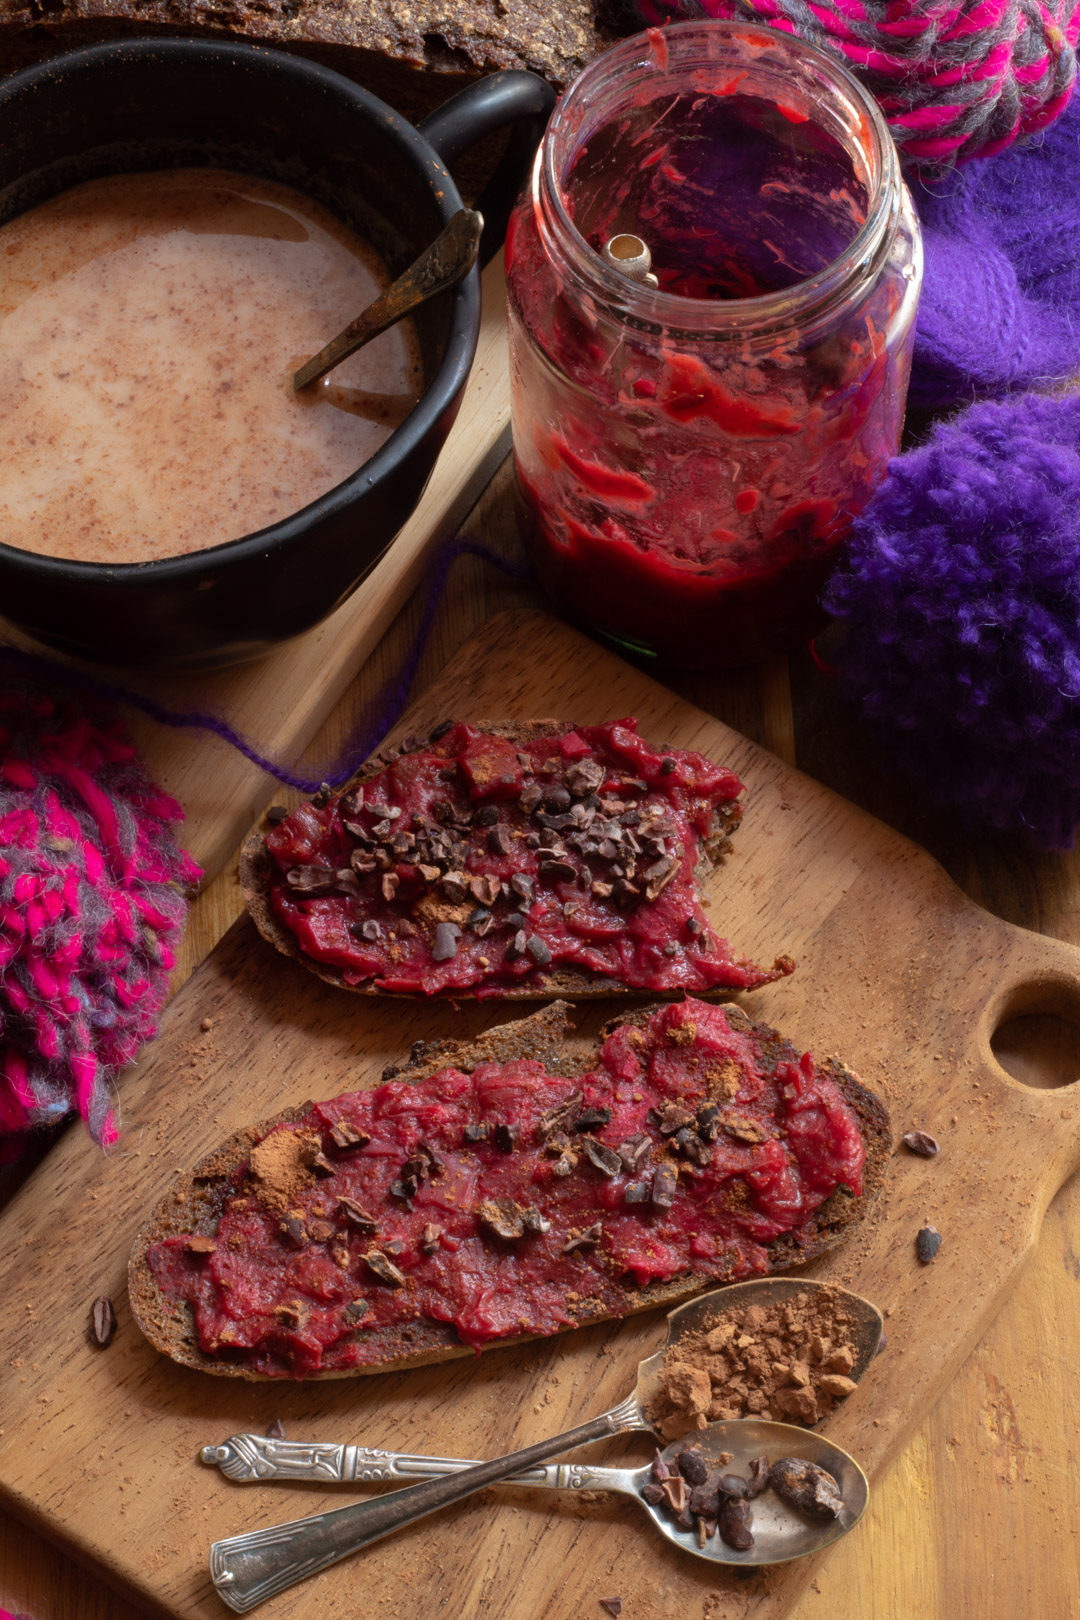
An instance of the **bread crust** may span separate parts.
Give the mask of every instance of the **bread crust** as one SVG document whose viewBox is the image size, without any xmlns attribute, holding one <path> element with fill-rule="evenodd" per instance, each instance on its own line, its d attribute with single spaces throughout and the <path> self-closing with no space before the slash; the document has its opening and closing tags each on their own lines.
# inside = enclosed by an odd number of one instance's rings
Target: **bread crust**
<svg viewBox="0 0 1080 1620">
<path fill-rule="evenodd" d="M 354 985 L 346 983 L 342 969 L 333 964 L 317 962 L 301 950 L 293 933 L 276 917 L 270 897 L 270 888 L 278 868 L 266 847 L 264 833 L 253 833 L 243 844 L 239 859 L 239 877 L 247 909 L 260 934 L 280 952 L 298 961 L 309 971 L 330 984 L 356 994 L 414 1000 L 417 994 L 380 988 L 369 981 Z M 485 991 L 484 999 L 514 1001 L 547 1000 L 555 996 L 574 1000 L 637 997 L 644 993 L 662 1000 L 681 1000 L 683 989 L 643 991 L 606 976 L 566 967 L 547 973 L 536 973 L 527 986 L 516 985 Z M 539 737 L 562 734 L 569 722 L 544 718 L 514 725 L 483 720 L 472 722 L 481 730 L 520 746 Z M 722 806 L 713 830 L 700 846 L 703 858 L 716 865 L 728 849 L 739 817 L 724 816 Z M 387 767 L 385 759 L 377 757 L 367 762 L 341 790 L 342 794 L 372 779 Z M 695 990 L 693 994 L 701 1000 L 722 1000 L 735 992 L 731 985 Z M 435 993 L 439 999 L 467 1000 L 478 998 L 476 988 Z"/>
<path fill-rule="evenodd" d="M 261 1383 L 279 1379 L 207 1355 L 198 1347 L 193 1314 L 186 1302 L 171 1300 L 160 1290 L 147 1259 L 151 1246 L 177 1234 L 215 1234 L 228 1192 L 228 1175 L 248 1158 L 254 1146 L 275 1126 L 300 1120 L 312 1104 L 307 1101 L 236 1133 L 197 1164 L 189 1179 L 175 1186 L 159 1204 L 134 1240 L 128 1270 L 128 1294 L 134 1320 L 155 1349 L 185 1367 Z M 796 1240 L 788 1233 L 770 1243 L 770 1274 L 809 1263 L 841 1242 L 848 1230 L 865 1218 L 881 1187 L 892 1148 L 890 1117 L 884 1104 L 840 1059 L 829 1057 L 816 1066 L 835 1081 L 858 1120 L 866 1151 L 862 1194 L 857 1198 L 838 1190 L 818 1210 Z M 419 1081 L 445 1065 L 469 1072 L 482 1062 L 533 1058 L 550 1072 L 572 1080 L 593 1067 L 599 1046 L 576 1052 L 567 1048 L 571 1007 L 558 1001 L 526 1017 L 496 1027 L 467 1044 L 452 1041 L 417 1043 L 405 1065 L 384 1071 L 384 1079 Z M 314 1380 L 379 1374 L 476 1354 L 447 1323 L 427 1322 L 381 1331 L 386 1352 L 375 1365 L 312 1374 Z M 559 1332 L 679 1303 L 705 1288 L 720 1286 L 719 1279 L 690 1271 L 668 1282 L 625 1288 L 626 1309 L 615 1312 L 585 1305 L 576 1321 Z M 795 1048 L 771 1027 L 752 1022 L 739 1006 L 724 1006 L 732 1026 L 756 1034 L 768 1059 L 797 1056 Z M 616 1028 L 628 1024 L 643 1027 L 661 1004 L 655 1003 L 609 1022 L 601 1030 L 601 1042 Z M 487 1349 L 521 1344 L 537 1335 L 495 1339 Z"/>
</svg>

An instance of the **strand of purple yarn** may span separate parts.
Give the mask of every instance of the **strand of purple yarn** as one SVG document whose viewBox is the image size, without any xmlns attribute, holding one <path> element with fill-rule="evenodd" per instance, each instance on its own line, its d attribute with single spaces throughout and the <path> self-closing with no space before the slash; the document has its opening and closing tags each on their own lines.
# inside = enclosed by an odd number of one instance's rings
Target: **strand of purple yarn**
<svg viewBox="0 0 1080 1620">
<path fill-rule="evenodd" d="M 260 769 L 281 782 L 309 794 L 324 786 L 341 787 L 371 754 L 403 713 L 453 565 L 462 556 L 475 556 L 513 579 L 529 583 L 536 578 L 531 566 L 506 559 L 480 543 L 458 537 L 446 543 L 436 555 L 425 588 L 424 604 L 420 622 L 401 668 L 376 695 L 336 759 L 316 775 L 305 774 L 262 753 L 221 716 L 205 711 L 177 711 L 115 683 L 109 682 L 44 655 L 0 644 L 0 661 L 39 678 L 58 678 L 73 688 L 110 702 L 129 706 L 158 723 L 174 728 L 206 731 L 222 739 Z"/>
</svg>

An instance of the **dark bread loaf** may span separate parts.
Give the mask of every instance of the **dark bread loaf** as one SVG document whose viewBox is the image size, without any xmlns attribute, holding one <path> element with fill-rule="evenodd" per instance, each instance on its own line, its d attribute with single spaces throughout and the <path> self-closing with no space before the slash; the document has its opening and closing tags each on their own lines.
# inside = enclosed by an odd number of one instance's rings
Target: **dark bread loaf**
<svg viewBox="0 0 1080 1620">
<path fill-rule="evenodd" d="M 494 924 L 482 941 L 482 951 L 489 952 L 492 966 L 483 970 L 483 979 L 468 983 L 456 979 L 432 989 L 405 989 L 389 969 L 384 973 L 366 973 L 358 980 L 335 961 L 309 953 L 275 908 L 274 895 L 287 889 L 281 868 L 268 846 L 282 838 L 285 829 L 275 828 L 269 835 L 253 834 L 244 844 L 240 858 L 240 879 L 249 912 L 264 939 L 329 983 L 363 994 L 445 994 L 457 997 L 492 996 L 515 1000 L 544 999 L 556 994 L 576 999 L 642 994 L 728 995 L 734 990 L 755 988 L 793 971 L 792 959 L 780 955 L 768 969 L 731 954 L 726 941 L 712 933 L 701 907 L 693 864 L 699 855 L 703 864 L 715 864 L 730 850 L 730 839 L 742 816 L 741 785 L 734 775 L 710 764 L 709 769 L 730 784 L 713 790 L 708 831 L 701 833 L 687 820 L 683 835 L 694 847 L 687 852 L 671 833 L 657 848 L 679 850 L 677 880 L 655 897 L 668 907 L 681 882 L 686 893 L 679 916 L 694 933 L 684 933 L 679 923 L 679 941 L 665 944 L 673 964 L 639 978 L 571 960 L 558 961 L 558 950 L 550 968 L 543 961 L 544 942 L 534 947 L 541 955 L 536 964 L 522 959 L 512 975 L 504 965 L 510 961 L 502 920 L 517 905 L 523 914 L 529 910 L 527 903 L 505 895 L 498 903 L 490 902 Z M 479 904 L 474 897 L 455 907 L 440 900 L 444 883 L 436 879 L 417 904 L 399 908 L 414 936 L 419 932 L 433 938 L 438 918 L 450 919 L 461 938 L 461 949 L 479 950 L 465 916 Z M 515 750 L 574 732 L 564 721 L 535 720 L 514 725 L 477 721 L 475 729 L 485 737 L 499 739 Z M 524 847 L 524 837 L 542 825 L 545 837 L 562 837 L 573 844 L 576 833 L 551 834 L 545 823 L 566 818 L 543 816 L 543 802 L 528 816 L 519 815 L 520 806 L 503 799 L 498 805 L 499 814 L 508 816 L 515 841 L 510 863 L 519 865 L 513 883 L 530 858 Z M 336 817 L 335 826 L 349 821 L 344 806 L 350 795 L 384 773 L 397 751 L 366 763 L 343 791 L 322 804 Z M 578 867 L 569 889 L 564 882 L 558 891 L 563 901 L 591 903 L 588 882 L 606 871 L 574 849 L 562 852 Z M 631 906 L 612 907 L 611 924 L 621 925 L 620 911 L 633 910 L 636 918 L 653 904 L 646 877 L 636 875 L 637 888 Z M 485 833 L 474 829 L 460 835 L 471 840 L 466 878 L 476 874 L 491 857 L 485 854 Z M 426 759 L 435 751 L 451 747 L 460 728 L 454 726 L 447 741 L 414 739 Z M 639 873 L 647 870 L 651 856 L 634 854 L 620 845 L 619 860 L 636 860 Z M 554 880 L 543 887 L 543 865 L 536 880 L 548 907 L 556 901 Z M 637 744 L 636 721 L 617 722 L 618 727 Z M 670 762 L 702 758 L 673 750 L 664 757 Z M 370 893 L 379 877 L 377 870 L 359 879 Z M 333 900 L 346 913 L 352 903 L 342 896 Z M 402 858 L 413 868 L 419 857 L 414 852 Z M 405 950 L 420 950 L 420 943 L 414 938 Z M 324 870 L 315 863 L 296 872 Z M 406 826 L 409 816 L 403 815 L 393 828 Z M 619 768 L 624 776 L 632 770 L 625 760 Z M 373 815 L 370 804 L 361 807 L 361 814 Z M 642 835 L 643 822 L 628 829 Z M 607 822 L 620 838 L 625 830 Z M 286 895 L 290 904 L 306 895 Z M 656 761 L 662 757 L 659 751 L 648 750 Z M 598 963 L 603 953 L 598 947 L 593 954 Z M 664 803 L 658 794 L 651 794 L 653 802 Z M 520 933 L 526 934 L 533 924 L 527 923 Z M 456 757 L 449 752 L 443 764 Z M 572 943 L 569 956 L 579 948 Z M 602 728 L 581 728 L 585 733 Z"/>
<path fill-rule="evenodd" d="M 596 1267 L 591 1287 L 577 1279 L 565 1296 L 566 1311 L 557 1326 L 544 1325 L 544 1334 L 673 1304 L 707 1287 L 753 1273 L 772 1273 L 808 1262 L 838 1244 L 865 1216 L 880 1189 L 891 1149 L 890 1119 L 882 1102 L 839 1060 L 832 1058 L 815 1065 L 769 1027 L 751 1022 L 740 1008 L 688 1003 L 641 1009 L 607 1025 L 601 1034 L 654 1053 L 665 1043 L 664 1060 L 695 1047 L 681 1035 L 709 1019 L 715 1032 L 717 1018 L 742 1051 L 749 1097 L 760 1080 L 790 1080 L 794 1064 L 814 1087 L 824 1082 L 830 1108 L 837 1108 L 861 1142 L 861 1192 L 840 1184 L 793 1230 L 782 1232 L 753 1250 L 754 1263 L 748 1268 L 726 1247 L 712 1263 L 701 1262 L 665 1279 L 641 1283 L 606 1259 Z M 218 1355 L 200 1349 L 193 1306 L 170 1285 L 167 1269 L 185 1247 L 184 1263 L 196 1271 L 207 1259 L 202 1253 L 192 1261 L 185 1248 L 193 1235 L 212 1250 L 226 1209 L 240 1194 L 246 1206 L 258 1201 L 262 1185 L 251 1155 L 276 1127 L 328 1120 L 337 1107 L 349 1108 L 349 1095 L 326 1105 L 302 1105 L 235 1135 L 209 1156 L 161 1202 L 135 1240 L 129 1266 L 129 1296 L 135 1320 L 154 1347 L 180 1364 L 225 1376 L 256 1379 L 272 1376 L 352 1376 L 422 1365 L 473 1353 L 482 1344 L 464 1342 L 450 1321 L 406 1309 L 399 1320 L 363 1329 L 359 1365 L 299 1369 L 271 1347 L 260 1370 L 226 1347 Z M 598 1064 L 599 1048 L 573 1050 L 566 1045 L 568 1007 L 555 1003 L 523 1019 L 497 1027 L 470 1043 L 442 1042 L 416 1046 L 406 1066 L 393 1072 L 391 1111 L 400 1113 L 405 1090 L 448 1068 L 472 1076 L 484 1065 L 512 1066 L 530 1058 L 543 1066 L 544 1075 L 577 1082 Z M 657 1167 L 673 1168 L 681 1185 L 692 1187 L 699 1173 L 684 1146 L 653 1131 L 652 1160 L 643 1160 L 649 1174 Z M 739 1142 L 752 1143 L 755 1134 L 741 1099 L 737 1111 L 719 1133 L 717 1153 L 737 1156 Z M 522 1153 L 532 1155 L 522 1171 L 536 1187 L 536 1166 L 562 1145 L 545 1132 L 550 1115 L 540 1115 L 535 1141 L 522 1142 Z M 614 1222 L 611 1188 L 625 1197 L 629 1182 L 608 1180 L 584 1162 L 575 1173 L 604 1203 L 604 1220 Z M 325 1166 L 312 1175 L 305 1197 L 325 1208 L 334 1193 L 334 1177 L 325 1178 Z M 556 1227 L 539 1273 L 547 1279 L 558 1266 L 564 1232 Z M 366 1289 L 369 1299 L 389 1298 L 385 1287 L 354 1261 L 366 1281 L 349 1280 L 348 1289 Z M 452 1144 L 434 1137 L 435 1147 L 420 1145 L 438 1163 L 438 1154 L 468 1156 L 459 1135 Z M 403 1230 L 399 1193 L 374 1213 Z M 667 1230 L 667 1205 L 639 1217 L 643 1229 Z M 597 1139 L 606 1131 L 602 1124 L 586 1137 L 571 1124 L 572 1140 L 578 1150 L 587 1139 L 594 1166 Z M 502 1331 L 487 1342 L 507 1345 L 539 1336 L 536 1332 Z M 411 1272 L 399 1297 L 407 1301 L 424 1266 L 418 1251 L 414 1258 L 421 1270 Z M 546 1207 L 556 1223 L 560 1220 L 557 1192 L 568 1184 L 561 1180 Z M 509 1246 L 489 1235 L 482 1245 L 505 1257 Z M 715 1220 L 722 1223 L 727 1202 L 713 1189 Z M 279 1246 L 282 1266 L 296 1259 L 285 1238 Z M 164 1286 L 158 1273 L 159 1244 L 167 1253 Z M 582 1090 L 565 1088 L 573 1106 L 581 1107 Z M 798 1142 L 780 1137 L 784 1151 L 794 1158 Z M 735 1175 L 730 1185 L 745 1196 L 747 1184 Z M 524 1245 L 547 1243 L 549 1238 L 525 1235 Z M 373 1240 L 353 1234 L 353 1244 L 360 1249 Z M 490 1162 L 500 1167 L 505 1161 L 493 1148 Z M 731 1087 L 717 1094 L 732 1103 Z M 455 1256 L 439 1258 L 453 1269 Z M 625 1171 L 625 1175 L 638 1176 L 641 1168 Z M 481 1070 L 491 1084 L 491 1067 Z M 403 1266 L 411 1263 L 408 1253 L 401 1256 Z M 543 1193 L 529 1191 L 541 1203 Z M 743 1159 L 756 1157 L 748 1148 Z M 750 1211 L 756 1221 L 763 1211 Z"/>
<path fill-rule="evenodd" d="M 597 20 L 590 0 L 550 7 L 535 0 L 231 0 L 224 6 L 201 0 L 49 0 L 0 0 L 0 72 L 8 72 L 82 45 L 137 35 L 168 35 L 250 41 L 308 56 L 354 79 L 416 121 L 470 81 L 501 68 L 524 68 L 538 73 L 560 90 L 616 37 Z"/>
</svg>

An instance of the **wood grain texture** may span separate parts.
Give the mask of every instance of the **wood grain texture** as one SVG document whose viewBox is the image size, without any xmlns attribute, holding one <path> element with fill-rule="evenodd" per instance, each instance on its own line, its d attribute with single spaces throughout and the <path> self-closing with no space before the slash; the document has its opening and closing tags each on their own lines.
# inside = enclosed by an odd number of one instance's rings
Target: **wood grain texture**
<svg viewBox="0 0 1080 1620">
<path fill-rule="evenodd" d="M 1013 1083 L 991 1055 L 990 1037 L 1010 1012 L 1078 1014 L 1077 951 L 1008 926 L 973 907 L 922 851 L 551 620 L 494 624 L 403 725 L 412 730 L 449 712 L 566 713 L 593 720 L 635 710 L 647 733 L 724 756 L 749 783 L 751 806 L 725 870 L 712 886 L 715 919 L 744 948 L 766 956 L 786 946 L 801 960 L 795 978 L 747 997 L 748 1008 L 820 1052 L 837 1050 L 890 1098 L 899 1129 L 919 1123 L 946 1143 L 938 1161 L 897 1158 L 880 1212 L 855 1245 L 822 1270 L 860 1288 L 888 1310 L 889 1349 L 828 1431 L 878 1472 L 926 1412 L 981 1333 L 1035 1242 L 1045 1204 L 1077 1159 L 1077 1088 L 1052 1091 Z M 552 1342 L 357 1385 L 261 1388 L 217 1383 L 159 1361 L 135 1336 L 121 1309 L 121 1334 L 105 1354 L 81 1342 L 81 1319 L 56 1319 L 5 1397 L 0 1480 L 10 1505 L 135 1591 L 140 1606 L 189 1615 L 222 1613 L 203 1576 L 208 1540 L 328 1502 L 324 1494 L 231 1489 L 190 1461 L 200 1443 L 281 1417 L 291 1433 L 480 1455 L 539 1437 L 620 1397 L 637 1360 L 660 1335 L 653 1317 Z M 3 1365 L 20 1356 L 26 1321 L 40 1321 L 42 1301 L 120 1292 L 127 1237 L 169 1178 L 236 1125 L 316 1091 L 326 1094 L 371 1077 L 385 1058 L 421 1034 L 469 1032 L 497 1016 L 492 1009 L 356 1005 L 265 948 L 242 922 L 175 1000 L 160 1039 L 128 1084 L 125 1142 L 109 1164 L 89 1169 L 78 1138 L 64 1141 L 3 1217 L 9 1245 L 33 1243 L 35 1272 L 16 1279 L 0 1340 Z M 570 1502 L 553 1507 L 521 1492 L 480 1500 L 372 1550 L 361 1560 L 275 1601 L 273 1612 L 302 1615 L 376 1596 L 389 1616 L 439 1613 L 450 1590 L 463 1616 L 560 1616 L 593 1613 L 600 1594 L 621 1590 L 629 1619 L 678 1612 L 708 1617 L 788 1614 L 812 1573 L 804 1564 L 742 1583 L 646 1541 L 630 1504 Z M 890 1617 L 910 1612 L 861 1574 L 850 1585 L 878 1598 L 838 1612 Z M 946 1235 L 933 1267 L 915 1265 L 913 1232 L 929 1217 Z M 1016 1611 L 958 1608 L 954 1582 L 937 1613 L 1006 1615 Z M 106 1482 L 115 1509 L 103 1528 L 94 1480 Z M 902 1568 L 911 1539 L 886 1520 Z M 609 1011 L 601 1005 L 581 1021 L 586 1033 Z M 816 1613 L 812 1589 L 794 1612 Z M 969 1557 L 964 1578 L 983 1574 Z"/>
<path fill-rule="evenodd" d="M 501 255 L 484 270 L 482 318 L 477 353 L 456 422 L 416 508 L 384 556 L 353 595 L 322 624 L 255 661 L 224 670 L 176 676 L 138 676 L 129 671 L 115 671 L 117 681 L 176 711 L 208 712 L 223 717 L 266 758 L 294 765 L 420 582 L 438 545 L 456 532 L 509 449 L 509 390 L 504 277 Z M 270 778 L 229 745 L 205 730 L 168 730 L 133 713 L 131 727 L 153 777 L 184 806 L 189 824 L 184 842 L 210 881 L 230 856 L 265 799 Z M 5 638 L 28 647 L 27 639 L 5 626 Z"/>
</svg>

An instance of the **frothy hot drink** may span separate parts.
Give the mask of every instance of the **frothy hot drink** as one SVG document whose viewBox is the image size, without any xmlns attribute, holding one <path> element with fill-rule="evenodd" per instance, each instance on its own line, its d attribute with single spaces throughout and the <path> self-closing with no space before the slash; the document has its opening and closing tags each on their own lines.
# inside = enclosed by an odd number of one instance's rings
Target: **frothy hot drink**
<svg viewBox="0 0 1080 1620">
<path fill-rule="evenodd" d="M 135 563 L 190 553 L 251 533 L 296 512 L 343 481 L 369 458 L 418 401 L 423 382 L 416 333 L 408 321 L 384 333 L 302 396 L 292 393 L 291 374 L 385 289 L 391 279 L 377 254 L 318 204 L 275 183 L 215 170 L 181 170 L 101 178 L 72 189 L 0 227 L 0 541 L 22 549 L 80 561 Z"/>
</svg>

